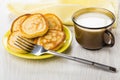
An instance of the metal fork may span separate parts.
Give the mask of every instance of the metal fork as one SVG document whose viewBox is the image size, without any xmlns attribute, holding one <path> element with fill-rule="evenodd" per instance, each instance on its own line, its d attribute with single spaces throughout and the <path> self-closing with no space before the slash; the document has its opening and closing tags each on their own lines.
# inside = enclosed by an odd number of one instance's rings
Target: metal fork
<svg viewBox="0 0 120 80">
<path fill-rule="evenodd" d="M 112 72 L 116 72 L 116 68 L 106 65 L 99 63 L 84 59 L 72 56 L 65 54 L 61 54 L 57 52 L 51 50 L 47 50 L 43 47 L 39 45 L 37 45 L 30 41 L 26 38 L 25 38 L 18 36 L 18 37 L 14 44 L 21 48 L 22 49 L 28 52 L 29 52 L 34 55 L 39 56 L 43 54 L 47 53 L 57 56 L 71 60 L 82 63 L 94 66 L 98 68 L 106 70 Z"/>
</svg>

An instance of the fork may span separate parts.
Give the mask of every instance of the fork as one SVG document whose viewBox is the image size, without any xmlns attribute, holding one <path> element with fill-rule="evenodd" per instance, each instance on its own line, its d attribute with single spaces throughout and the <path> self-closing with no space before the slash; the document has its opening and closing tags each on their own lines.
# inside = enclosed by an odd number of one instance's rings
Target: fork
<svg viewBox="0 0 120 80">
<path fill-rule="evenodd" d="M 72 56 L 66 54 L 62 54 L 54 51 L 45 49 L 44 47 L 33 43 L 34 42 L 30 41 L 26 38 L 19 36 L 18 36 L 14 44 L 20 48 L 36 56 L 38 56 L 42 55 L 46 53 L 54 55 L 60 57 L 64 58 L 78 62 L 86 64 L 91 65 L 104 70 L 112 72 L 116 72 L 117 71 L 115 67 L 110 66 L 106 65 L 96 62 L 84 59 Z"/>
</svg>

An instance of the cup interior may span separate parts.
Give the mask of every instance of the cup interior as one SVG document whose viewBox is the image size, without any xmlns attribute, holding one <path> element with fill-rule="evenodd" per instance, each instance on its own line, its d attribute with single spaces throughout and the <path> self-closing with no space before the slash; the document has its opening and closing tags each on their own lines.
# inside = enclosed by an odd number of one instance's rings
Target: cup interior
<svg viewBox="0 0 120 80">
<path fill-rule="evenodd" d="M 72 20 L 74 23 L 76 25 L 83 28 L 92 29 L 97 29 L 106 28 L 110 26 L 115 22 L 115 18 L 114 14 L 110 11 L 106 9 L 102 8 L 83 8 L 85 9 L 81 9 L 77 11 L 73 14 Z M 84 26 L 76 22 L 76 19 L 80 16 L 84 14 L 86 14 L 87 13 L 98 13 L 103 14 L 109 17 L 112 21 L 111 23 L 101 27 L 91 27 L 93 28 L 85 26 Z"/>
</svg>

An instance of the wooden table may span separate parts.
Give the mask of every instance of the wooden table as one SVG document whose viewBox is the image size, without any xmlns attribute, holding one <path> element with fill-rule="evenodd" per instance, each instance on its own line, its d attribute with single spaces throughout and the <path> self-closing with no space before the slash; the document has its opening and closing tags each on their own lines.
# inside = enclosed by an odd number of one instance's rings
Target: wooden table
<svg viewBox="0 0 120 80">
<path fill-rule="evenodd" d="M 118 71 L 117 73 L 113 73 L 109 72 L 99 69 L 95 68 L 91 66 L 64 59 L 63 58 L 55 57 L 49 59 L 39 60 L 30 60 L 17 57 L 10 54 L 5 50 L 2 44 L 2 38 L 6 31 L 10 28 L 11 18 L 11 14 L 9 14 L 6 10 L 5 6 L 0 5 L 0 45 L 0 80 L 120 80 L 120 24 L 118 24 L 117 29 L 116 28 L 113 32 L 115 36 L 115 40 L 116 42 L 113 48 L 104 48 L 100 50 L 94 51 L 87 50 L 81 47 L 76 41 L 74 37 L 74 31 L 73 27 L 69 27 L 69 28 L 71 31 L 73 36 L 73 40 L 71 46 L 63 53 L 67 53 L 66 54 L 78 57 L 83 58 L 94 61 L 109 65 L 114 66 L 116 67 Z M 119 22 L 117 23 L 120 23 L 120 19 Z M 119 15 L 120 17 L 120 14 Z"/>
</svg>

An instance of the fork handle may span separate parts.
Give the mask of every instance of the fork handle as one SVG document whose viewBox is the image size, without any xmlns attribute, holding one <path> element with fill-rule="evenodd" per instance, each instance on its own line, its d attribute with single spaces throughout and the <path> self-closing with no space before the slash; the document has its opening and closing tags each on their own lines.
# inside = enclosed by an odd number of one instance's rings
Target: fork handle
<svg viewBox="0 0 120 80">
<path fill-rule="evenodd" d="M 116 68 L 106 65 L 99 63 L 88 60 L 76 57 L 65 54 L 63 54 L 53 51 L 52 52 L 51 50 L 47 52 L 56 56 L 64 58 L 78 62 L 90 65 L 94 66 L 98 68 L 100 68 L 104 70 L 112 72 L 116 72 Z"/>
</svg>

